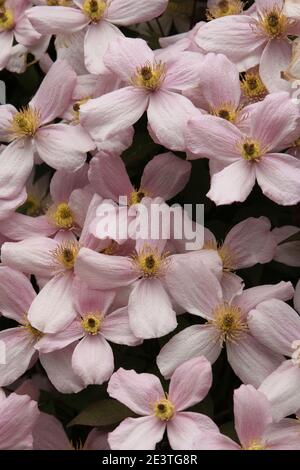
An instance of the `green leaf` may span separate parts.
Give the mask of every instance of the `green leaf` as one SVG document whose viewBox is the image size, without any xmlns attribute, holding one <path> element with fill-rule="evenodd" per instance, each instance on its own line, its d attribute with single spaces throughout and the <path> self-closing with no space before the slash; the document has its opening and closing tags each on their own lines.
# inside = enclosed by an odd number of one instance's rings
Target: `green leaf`
<svg viewBox="0 0 300 470">
<path fill-rule="evenodd" d="M 129 409 L 124 405 L 115 400 L 111 399 L 106 399 L 93 403 L 86 408 L 67 425 L 69 426 L 80 425 L 84 425 L 96 427 L 107 426 L 120 423 L 123 420 L 128 417 L 135 417 L 136 415 Z"/>
</svg>

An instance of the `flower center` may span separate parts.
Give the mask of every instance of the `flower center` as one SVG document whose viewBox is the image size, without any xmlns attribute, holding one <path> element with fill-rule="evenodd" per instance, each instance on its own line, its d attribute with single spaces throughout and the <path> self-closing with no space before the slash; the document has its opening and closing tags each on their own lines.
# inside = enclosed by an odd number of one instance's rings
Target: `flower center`
<svg viewBox="0 0 300 470">
<path fill-rule="evenodd" d="M 26 321 L 25 325 L 20 327 L 27 329 L 26 330 L 34 340 L 37 341 L 43 336 L 43 333 L 37 329 L 32 326 L 29 321 Z"/>
<path fill-rule="evenodd" d="M 83 316 L 81 323 L 83 330 L 89 334 L 94 335 L 98 334 L 101 328 L 102 321 L 102 317 L 100 313 L 96 312 L 98 313 L 87 313 L 87 314 Z"/>
<path fill-rule="evenodd" d="M 229 272 L 234 270 L 234 266 L 233 261 L 232 254 L 226 245 L 213 241 L 209 241 L 205 243 L 204 242 L 203 249 L 212 249 L 217 251 L 222 261 L 223 269 L 223 271 Z"/>
<path fill-rule="evenodd" d="M 265 450 L 266 448 L 264 444 L 259 441 L 252 441 L 249 446 L 244 449 L 245 450 Z"/>
<path fill-rule="evenodd" d="M 98 22 L 103 16 L 107 6 L 106 2 L 102 0 L 85 0 L 82 7 L 85 14 L 90 18 L 92 22 Z"/>
<path fill-rule="evenodd" d="M 63 266 L 64 269 L 69 270 L 73 269 L 80 247 L 79 243 L 75 241 L 73 242 L 65 242 L 61 244 L 53 251 L 53 255 L 55 259 L 56 263 L 57 261 L 60 266 Z"/>
<path fill-rule="evenodd" d="M 48 212 L 48 214 L 58 228 L 63 229 L 71 229 L 74 225 L 74 217 L 73 213 L 67 203 L 59 203 L 54 209 L 50 208 Z"/>
<path fill-rule="evenodd" d="M 138 67 L 134 76 L 132 77 L 131 82 L 132 85 L 138 87 L 142 87 L 148 90 L 153 91 L 160 87 L 165 77 L 166 71 L 165 64 L 160 61 L 152 64 L 148 63 L 141 67 Z"/>
<path fill-rule="evenodd" d="M 48 6 L 72 6 L 73 3 L 72 0 L 47 0 L 47 2 L 46 2 Z"/>
<path fill-rule="evenodd" d="M 300 340 L 297 340 L 292 343 L 292 348 L 294 351 L 292 355 L 292 361 L 294 365 L 300 367 Z"/>
<path fill-rule="evenodd" d="M 228 304 L 227 301 L 216 308 L 213 313 L 214 319 L 209 322 L 215 325 L 219 330 L 221 334 L 220 338 L 221 342 L 227 341 L 236 342 L 240 337 L 248 328 L 247 323 L 242 320 L 242 312 L 240 308 L 236 306 Z"/>
<path fill-rule="evenodd" d="M 229 103 L 225 104 L 227 103 L 223 104 L 218 108 L 212 108 L 211 110 L 211 114 L 217 116 L 226 120 L 233 123 L 236 122 L 238 113 L 239 110 L 235 108 L 235 106 Z"/>
<path fill-rule="evenodd" d="M 264 152 L 262 150 L 260 145 L 258 141 L 254 140 L 255 139 L 246 138 L 245 140 L 241 142 L 238 146 L 238 148 L 243 158 L 248 161 L 259 161 L 261 157 Z"/>
<path fill-rule="evenodd" d="M 14 16 L 12 11 L 8 9 L 5 8 L 5 6 L 1 6 L 0 9 L 0 30 L 7 30 L 11 29 L 14 25 Z"/>
<path fill-rule="evenodd" d="M 207 10 L 207 19 L 210 20 L 225 16 L 232 15 L 237 15 L 242 13 L 243 11 L 243 2 L 240 0 L 220 0 L 216 5 L 208 9 Z"/>
<path fill-rule="evenodd" d="M 248 101 L 253 102 L 259 101 L 264 99 L 268 92 L 260 77 L 258 72 L 247 72 L 243 78 L 241 84 L 241 88 L 244 94 L 248 99 Z"/>
<path fill-rule="evenodd" d="M 19 112 L 15 114 L 11 122 L 11 133 L 14 138 L 18 138 L 28 136 L 34 136 L 39 127 L 40 123 L 40 116 L 39 112 L 35 109 L 30 107 L 24 107 Z"/>
<path fill-rule="evenodd" d="M 269 38 L 273 39 L 280 38 L 286 35 L 288 27 L 294 23 L 294 21 L 286 17 L 283 13 L 282 8 L 276 6 L 270 10 L 266 10 L 263 14 L 259 15 L 259 21 L 258 25 Z"/>
<path fill-rule="evenodd" d="M 163 398 L 155 403 L 154 406 L 154 415 L 162 421 L 168 421 L 174 416 L 175 412 L 175 408 L 172 402 L 167 398 Z"/>
<path fill-rule="evenodd" d="M 42 212 L 41 201 L 36 197 L 34 195 L 28 194 L 27 199 L 25 202 L 21 207 L 21 212 L 26 214 L 27 215 L 32 216 L 36 216 L 40 214 Z"/>
<path fill-rule="evenodd" d="M 167 259 L 168 253 L 164 253 L 162 254 L 157 250 L 147 246 L 146 245 L 139 254 L 132 257 L 133 264 L 135 269 L 139 271 L 144 278 L 157 277 L 161 276 L 164 272 L 167 265 Z"/>
<path fill-rule="evenodd" d="M 77 123 L 78 122 L 80 121 L 80 107 L 84 104 L 89 101 L 90 97 L 85 97 L 87 98 L 83 98 L 74 103 L 73 107 L 73 111 L 74 119 Z"/>
<path fill-rule="evenodd" d="M 142 200 L 143 198 L 147 196 L 147 192 L 141 189 L 141 188 L 137 191 L 133 191 L 130 196 L 129 200 L 129 204 L 130 206 L 135 204 L 139 204 Z"/>
</svg>

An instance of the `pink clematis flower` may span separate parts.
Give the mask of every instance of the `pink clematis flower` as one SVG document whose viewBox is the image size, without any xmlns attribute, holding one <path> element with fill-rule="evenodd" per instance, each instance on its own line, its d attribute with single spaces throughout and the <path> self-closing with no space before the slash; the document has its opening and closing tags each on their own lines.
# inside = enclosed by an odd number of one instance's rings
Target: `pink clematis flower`
<svg viewBox="0 0 300 470">
<path fill-rule="evenodd" d="M 119 197 L 124 196 L 128 197 L 128 205 L 138 203 L 145 197 L 149 197 L 154 198 L 159 197 L 165 200 L 171 199 L 183 189 L 189 180 L 191 169 L 191 163 L 176 157 L 173 153 L 169 152 L 163 154 L 157 155 L 145 166 L 139 188 L 135 189 L 131 183 L 124 164 L 121 158 L 102 154 L 95 156 L 90 163 L 89 172 L 89 180 L 95 192 L 105 199 L 111 199 L 116 202 L 119 202 Z"/>
<path fill-rule="evenodd" d="M 194 449 L 201 450 L 300 450 L 299 433 L 299 425 L 297 425 L 296 420 L 285 419 L 277 423 L 273 423 L 271 404 L 263 393 L 257 390 L 252 385 L 243 385 L 238 389 L 234 391 L 234 406 L 235 428 L 241 445 L 239 445 L 228 437 L 221 434 L 209 434 L 204 436 L 200 435 L 194 442 Z"/>
<path fill-rule="evenodd" d="M 47 281 L 34 300 L 29 308 L 28 315 L 29 320 L 34 327 L 40 331 L 51 333 L 55 333 L 66 327 L 76 317 L 76 311 L 73 304 L 73 282 L 75 278 L 74 271 L 74 266 L 78 253 L 84 246 L 99 250 L 102 242 L 94 238 L 90 233 L 88 228 L 101 200 L 96 194 L 91 201 L 79 241 L 71 232 L 57 234 L 55 239 L 44 237 L 32 237 L 19 242 L 12 243 L 8 242 L 4 243 L 1 250 L 2 263 L 27 274 L 33 274 Z"/>
<path fill-rule="evenodd" d="M 7 386 L 14 382 L 29 368 L 35 363 L 38 358 L 37 352 L 33 347 L 41 337 L 41 333 L 32 326 L 28 319 L 28 312 L 33 301 L 37 296 L 28 278 L 23 274 L 10 268 L 0 265 L 0 310 L 3 316 L 15 320 L 19 326 L 0 331 L 0 343 L 5 345 L 5 363 L 0 363 L 0 386 Z"/>
<path fill-rule="evenodd" d="M 13 393 L 6 397 L 4 392 L 0 389 L 0 433 L 1 437 L 0 446 L 0 450 L 32 450 L 33 446 L 33 429 L 39 415 L 39 410 L 35 401 L 31 400 L 29 396 L 23 395 L 21 396 Z"/>
<path fill-rule="evenodd" d="M 250 15 L 235 15 L 218 18 L 208 23 L 199 29 L 196 39 L 197 44 L 206 51 L 223 53 L 243 71 L 260 63 L 260 75 L 270 92 L 281 90 L 290 90 L 290 85 L 281 78 L 281 72 L 287 68 L 292 55 L 292 45 L 287 36 L 298 36 L 300 32 L 300 22 L 288 10 L 284 10 L 284 0 L 255 0 L 256 11 Z"/>
<path fill-rule="evenodd" d="M 285 264 L 289 266 L 300 267 L 300 240 L 292 240 L 293 235 L 296 235 L 300 230 L 298 227 L 292 226 L 281 226 L 283 227 L 274 228 L 272 232 L 275 239 L 277 245 L 276 250 L 274 256 L 274 260 L 281 263 Z M 287 240 L 291 238 L 290 242 Z"/>
<path fill-rule="evenodd" d="M 220 284 L 214 276 L 197 278 L 194 268 L 185 269 L 185 275 L 181 276 L 180 283 L 172 290 L 174 298 L 186 311 L 205 319 L 206 323 L 189 327 L 174 336 L 162 349 L 157 358 L 157 363 L 161 372 L 164 376 L 169 377 L 178 366 L 190 358 L 204 355 L 212 364 L 217 360 L 225 344 L 229 363 L 236 374 L 244 383 L 249 383 L 258 387 L 264 379 L 279 366 L 283 357 L 262 345 L 249 330 L 248 321 L 249 312 L 266 299 L 276 298 L 286 300 L 292 297 L 294 292 L 291 283 L 281 282 L 275 285 L 268 285 L 249 288 L 229 299 L 223 296 Z"/>
<path fill-rule="evenodd" d="M 104 58 L 107 67 L 126 83 L 125 87 L 95 99 L 81 106 L 81 121 L 95 141 L 104 140 L 109 136 L 132 125 L 147 111 L 149 125 L 152 136 L 161 144 L 172 150 L 185 150 L 183 131 L 187 120 L 195 114 L 200 113 L 187 98 L 178 93 L 184 89 L 194 86 L 197 82 L 202 55 L 194 52 L 186 52 L 169 54 L 165 50 L 152 51 L 143 39 L 120 38 L 110 43 Z"/>
<path fill-rule="evenodd" d="M 14 39 L 21 44 L 28 47 L 35 45 L 41 39 L 41 35 L 33 28 L 26 15 L 26 9 L 30 6 L 30 2 L 27 0 L 7 0 L 1 3 L 0 12 L 0 44 L 1 48 L 0 59 L 0 70 L 6 67 L 13 51 L 13 43 Z"/>
<path fill-rule="evenodd" d="M 284 6 L 284 10 L 287 15 L 291 17 L 294 17 L 300 19 L 300 6 L 298 0 L 285 0 Z"/>
<path fill-rule="evenodd" d="M 125 419 L 113 432 L 109 433 L 108 441 L 111 449 L 126 450 L 154 450 L 156 445 L 162 438 L 166 429 L 171 449 L 189 449 L 195 434 L 217 433 L 218 429 L 211 419 L 204 415 L 193 412 L 188 412 L 184 410 L 203 400 L 211 387 L 212 379 L 211 365 L 203 356 L 189 361 L 177 369 L 172 376 L 168 394 L 164 390 L 159 380 L 155 375 L 144 373 L 138 374 L 133 370 L 119 369 L 111 378 L 108 385 L 108 392 L 110 396 L 125 404 L 129 408 L 142 417 Z"/>
<path fill-rule="evenodd" d="M 288 154 L 278 153 L 296 139 L 299 134 L 299 108 L 289 97 L 287 93 L 275 93 L 267 96 L 264 101 L 254 104 L 248 118 L 243 121 L 243 132 L 231 123 L 214 116 L 203 116 L 192 119 L 188 124 L 186 136 L 188 149 L 194 154 L 216 161 L 218 167 L 212 176 L 210 192 L 206 195 L 218 205 L 230 204 L 236 201 L 244 202 L 252 189 L 256 180 L 266 196 L 281 205 L 292 205 L 300 202 L 300 161 Z"/>
<path fill-rule="evenodd" d="M 292 359 L 284 361 L 282 365 L 266 379 L 260 388 L 266 395 L 273 405 L 273 412 L 274 416 L 277 421 L 283 417 L 295 413 L 300 407 L 300 397 L 299 393 L 300 381 L 300 318 L 297 312 L 280 300 L 273 299 L 267 300 L 254 308 L 249 315 L 249 328 L 253 335 L 263 344 L 276 353 L 282 354 Z M 286 384 L 285 388 L 282 384 Z"/>
<path fill-rule="evenodd" d="M 172 300 L 174 291 L 181 282 L 181 278 L 188 265 L 192 265 L 200 279 L 209 274 L 213 277 L 221 272 L 221 262 L 219 256 L 211 250 L 204 250 L 182 254 L 170 254 L 166 246 L 166 240 L 148 240 L 137 239 L 134 252 L 128 256 L 112 256 L 101 253 L 96 253 L 89 249 L 82 248 L 76 260 L 75 271 L 78 277 L 85 281 L 89 286 L 95 289 L 114 289 L 124 286 L 131 286 L 132 290 L 129 296 L 128 310 L 130 327 L 137 338 L 153 338 L 163 336 L 175 329 L 177 325 L 176 314 Z M 215 273 L 211 274 L 210 269 Z"/>
<path fill-rule="evenodd" d="M 95 145 L 85 131 L 81 127 L 64 124 L 46 124 L 61 115 L 69 104 L 76 81 L 76 75 L 68 65 L 61 61 L 57 61 L 51 68 L 41 85 L 38 91 L 27 107 L 18 112 L 12 105 L 5 105 L 0 108 L 0 124 L 2 140 L 12 141 L 1 154 L 0 181 L 1 185 L 0 196 L 0 207 L 4 201 L 10 201 L 22 192 L 33 167 L 35 153 L 48 164 L 54 168 L 74 171 L 80 168 L 84 163 L 87 152 L 93 149 Z"/>
<path fill-rule="evenodd" d="M 86 284 L 75 280 L 74 287 L 74 300 L 76 312 L 76 318 L 63 330 L 55 334 L 44 334 L 37 348 L 40 353 L 40 360 L 54 386 L 64 393 L 77 392 L 79 387 L 73 388 L 72 383 L 62 385 L 61 368 L 58 374 L 55 362 L 67 365 L 65 358 L 65 348 L 69 346 L 68 351 L 73 351 L 68 365 L 80 380 L 83 388 L 91 384 L 101 384 L 110 378 L 114 370 L 114 358 L 112 349 L 108 342 L 133 346 L 140 344 L 141 340 L 136 338 L 130 329 L 127 306 L 116 309 L 111 307 L 115 298 L 115 291 L 98 291 L 87 288 Z M 65 373 L 63 376 L 65 382 Z"/>
<path fill-rule="evenodd" d="M 79 450 L 108 450 L 109 448 L 107 441 L 107 434 L 95 428 L 89 433 L 84 444 L 80 443 L 72 443 L 68 438 L 60 421 L 53 416 L 45 413 L 41 413 L 33 429 L 33 450 L 66 450 L 70 451 Z"/>
<path fill-rule="evenodd" d="M 56 34 L 63 33 L 67 30 L 69 34 L 85 29 L 86 31 L 84 43 L 85 65 L 89 72 L 93 74 L 101 74 L 105 69 L 103 65 L 103 57 L 110 41 L 119 36 L 123 36 L 122 32 L 114 25 L 123 26 L 146 21 L 158 16 L 164 11 L 167 6 L 168 0 L 153 0 L 150 2 L 146 0 L 133 0 L 75 0 L 74 3 L 78 8 L 56 6 L 34 7 L 26 12 L 30 21 L 39 32 L 43 34 Z"/>
</svg>

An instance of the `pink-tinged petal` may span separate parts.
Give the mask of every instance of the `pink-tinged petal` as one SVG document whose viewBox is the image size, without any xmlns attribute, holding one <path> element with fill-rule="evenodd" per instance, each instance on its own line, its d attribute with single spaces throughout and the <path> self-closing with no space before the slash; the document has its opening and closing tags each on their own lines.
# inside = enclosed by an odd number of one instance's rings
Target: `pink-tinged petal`
<svg viewBox="0 0 300 470">
<path fill-rule="evenodd" d="M 75 374 L 72 368 L 72 357 L 74 350 L 74 346 L 73 344 L 63 349 L 46 354 L 40 354 L 40 361 L 46 372 L 49 379 L 58 391 L 62 393 L 76 393 L 85 388 L 85 386 L 81 378 Z"/>
<path fill-rule="evenodd" d="M 53 416 L 49 415 L 45 413 L 40 413 L 39 417 L 37 421 L 33 430 L 33 450 L 73 450 L 71 443 L 68 438 L 60 421 Z"/>
<path fill-rule="evenodd" d="M 17 208 L 26 202 L 27 196 L 27 195 L 26 191 L 25 186 L 20 193 L 12 199 L 2 199 L 0 205 L 0 220 L 7 220 L 8 217 L 11 217 L 15 210 Z"/>
<path fill-rule="evenodd" d="M 108 441 L 109 445 L 112 450 L 154 450 L 157 443 L 161 441 L 165 430 L 166 424 L 162 421 L 153 416 L 145 416 L 147 417 L 135 418 L 126 418 L 113 432 L 109 433 Z"/>
<path fill-rule="evenodd" d="M 112 313 L 108 314 L 105 318 L 101 327 L 101 332 L 106 339 L 114 343 L 127 345 L 134 346 L 141 343 L 141 340 L 135 337 L 129 325 L 129 319 L 127 306 L 116 310 Z"/>
<path fill-rule="evenodd" d="M 143 173 L 141 181 L 141 188 L 149 191 L 151 197 L 161 197 L 165 200 L 171 199 L 183 189 L 187 183 L 189 179 L 191 171 L 191 164 L 185 160 L 180 159 L 170 152 L 162 154 L 156 155 L 146 166 Z"/>
<path fill-rule="evenodd" d="M 228 166 L 221 171 L 213 175 L 211 181 L 211 187 L 207 195 L 210 199 L 214 201 L 216 205 L 232 204 L 234 202 L 244 202 L 250 193 L 255 183 L 255 169 L 250 162 L 241 159 L 233 163 Z"/>
<path fill-rule="evenodd" d="M 120 131 L 126 129 L 135 123 L 142 115 L 145 111 L 148 105 L 148 94 L 142 89 L 129 86 L 106 94 L 98 98 L 90 100 L 80 107 L 80 112 L 81 124 L 87 129 L 89 133 L 95 141 L 100 141 L 108 139 L 111 135 L 116 134 Z"/>
<path fill-rule="evenodd" d="M 211 270 L 209 266 L 205 265 L 201 256 L 201 251 L 170 256 L 168 269 L 165 275 L 164 282 L 172 296 L 180 306 L 190 313 L 201 316 L 207 319 L 211 319 L 213 310 L 222 300 L 222 290 L 219 282 L 216 276 Z M 211 249 L 211 254 L 221 268 L 220 260 L 216 252 Z M 182 274 L 184 271 L 184 277 Z"/>
<path fill-rule="evenodd" d="M 55 334 L 43 334 L 40 340 L 36 343 L 35 348 L 37 350 L 41 353 L 49 353 L 58 350 L 62 349 L 80 339 L 84 336 L 85 333 L 78 318 L 69 325 L 63 330 Z"/>
<path fill-rule="evenodd" d="M 257 181 L 263 192 L 267 197 L 281 205 L 292 205 L 297 204 L 300 200 L 300 187 L 299 183 L 300 175 L 300 161 L 297 159 L 287 154 L 267 154 L 255 167 Z"/>
<path fill-rule="evenodd" d="M 202 26 L 196 35 L 195 40 L 199 47 L 209 52 L 223 53 L 234 63 L 237 65 L 240 71 L 248 70 L 259 63 L 262 51 L 268 39 L 257 32 L 253 25 L 253 17 L 245 15 L 232 15 L 218 18 Z"/>
<path fill-rule="evenodd" d="M 11 124 L 11 122 L 14 116 L 17 112 L 16 108 L 13 106 L 9 104 L 4 104 L 6 105 L 0 105 L 0 138 L 1 142 L 10 142 L 11 140 L 11 136 L 9 131 Z"/>
<path fill-rule="evenodd" d="M 76 277 L 73 283 L 74 295 L 74 301 L 77 312 L 82 316 L 89 312 L 93 312 L 100 311 L 105 315 L 106 315 L 112 304 L 115 298 L 116 292 L 107 290 L 106 291 L 90 289 L 85 282 L 84 282 Z"/>
<path fill-rule="evenodd" d="M 284 417 L 294 414 L 300 409 L 300 397 L 299 393 L 300 381 L 300 371 L 299 367 L 295 367 L 291 361 L 284 361 L 281 366 L 265 379 L 259 388 L 259 389 L 267 398 L 271 404 L 272 408 L 273 419 L 276 421 L 280 421 Z"/>
<path fill-rule="evenodd" d="M 150 97 L 148 111 L 147 111 L 149 126 L 157 141 L 162 145 L 172 150 L 184 151 L 186 147 L 184 134 L 187 123 L 190 118 L 198 112 L 190 100 L 179 94 L 166 90 L 161 90 L 156 93 L 152 93 Z"/>
<path fill-rule="evenodd" d="M 299 433 L 299 421 L 286 419 L 281 421 L 281 422 L 270 425 L 266 431 L 265 436 L 265 440 L 267 443 L 267 450 L 300 450 Z"/>
<path fill-rule="evenodd" d="M 137 279 L 137 274 L 132 268 L 132 263 L 129 257 L 117 256 L 112 256 L 95 252 L 86 248 L 82 248 L 79 253 L 76 260 L 75 269 L 76 275 L 88 284 L 91 288 L 98 289 L 114 289 L 121 286 L 129 285 Z"/>
<path fill-rule="evenodd" d="M 300 312 L 300 280 L 299 280 L 295 288 L 294 302 L 294 306 L 297 311 Z"/>
<path fill-rule="evenodd" d="M 17 212 L 12 214 L 6 219 L 0 222 L 0 230 L 1 234 L 6 236 L 9 239 L 17 241 L 21 241 L 27 238 L 42 236 L 47 237 L 53 235 L 57 229 L 50 222 L 48 216 L 41 216 L 33 217 L 22 214 Z"/>
<path fill-rule="evenodd" d="M 126 83 L 129 83 L 134 76 L 137 69 L 148 63 L 153 63 L 154 59 L 154 53 L 143 39 L 135 38 L 118 38 L 109 45 L 107 53 L 104 59 L 104 62 L 106 66 Z"/>
<path fill-rule="evenodd" d="M 3 264 L 27 274 L 33 274 L 43 276 L 50 276 L 54 271 L 54 265 L 53 252 L 57 247 L 57 242 L 49 238 L 43 237 L 34 237 L 22 241 L 13 243 L 11 242 L 7 242 L 2 245 L 1 252 L 1 259 Z"/>
<path fill-rule="evenodd" d="M 89 433 L 89 434 L 85 442 L 83 449 L 86 450 L 109 450 L 109 447 L 107 439 L 108 437 L 107 433 L 106 433 L 95 428 Z"/>
<path fill-rule="evenodd" d="M 186 132 L 186 140 L 188 150 L 200 157 L 210 158 L 219 160 L 225 164 L 229 164 L 242 158 L 241 157 L 236 144 L 242 139 L 242 133 L 236 126 L 225 120 L 215 116 L 210 116 L 205 115 L 189 120 Z"/>
<path fill-rule="evenodd" d="M 295 242 L 290 242 L 284 243 L 281 245 L 277 246 L 274 258 L 275 261 L 285 264 L 289 266 L 299 267 L 300 265 L 300 241 L 293 241 Z M 298 233 L 299 229 L 297 229 Z"/>
<path fill-rule="evenodd" d="M 106 69 L 104 64 L 103 59 L 108 47 L 109 43 L 113 41 L 117 38 L 124 35 L 117 27 L 110 23 L 106 21 L 100 21 L 102 22 L 91 24 L 86 33 L 84 43 L 84 51 L 85 65 L 88 71 L 93 74 L 99 74 L 103 73 Z"/>
<path fill-rule="evenodd" d="M 68 204 L 75 217 L 76 222 L 79 227 L 83 227 L 88 208 L 92 199 L 93 194 L 89 191 L 89 187 L 85 189 L 77 189 L 73 191 L 70 197 Z"/>
<path fill-rule="evenodd" d="M 289 282 L 282 281 L 278 283 L 273 285 L 264 285 L 246 289 L 239 295 L 234 299 L 234 304 L 238 306 L 246 313 L 255 308 L 260 303 L 270 299 L 278 299 L 284 301 L 291 299 L 293 297 L 294 291 L 293 285 Z"/>
<path fill-rule="evenodd" d="M 56 333 L 67 327 L 76 316 L 76 312 L 73 303 L 73 273 L 66 274 L 54 276 L 41 290 L 31 305 L 28 314 L 28 319 L 35 328 L 46 333 Z"/>
<path fill-rule="evenodd" d="M 300 6 L 298 2 L 298 0 L 285 0 L 284 9 L 285 12 L 287 16 L 293 17 L 300 18 Z"/>
<path fill-rule="evenodd" d="M 175 370 L 171 378 L 169 389 L 169 396 L 177 411 L 181 411 L 194 405 L 202 401 L 207 394 L 212 384 L 212 375 L 211 364 L 204 356 L 193 358 L 185 362 Z"/>
<path fill-rule="evenodd" d="M 85 27 L 89 22 L 88 18 L 81 10 L 69 7 L 51 6 L 36 6 L 26 11 L 26 14 L 35 29 L 42 34 L 58 34 L 67 32 L 70 33 L 74 33 L 79 31 Z"/>
<path fill-rule="evenodd" d="M 20 139 L 13 142 L 6 147 L 0 155 L 0 198 L 6 199 L 10 199 L 14 198 L 21 193 L 32 170 L 33 166 L 33 157 L 34 151 L 31 139 Z"/>
<path fill-rule="evenodd" d="M 113 374 L 109 382 L 107 390 L 108 394 L 125 405 L 137 414 L 142 415 L 148 415 L 152 414 L 155 402 L 164 397 L 164 392 L 161 384 L 159 380 L 155 375 L 144 373 L 139 374 L 132 370 L 127 370 L 120 368 Z"/>
<path fill-rule="evenodd" d="M 134 286 L 129 298 L 128 309 L 130 326 L 133 332 L 136 337 L 145 339 L 161 337 L 169 333 L 175 329 L 177 325 L 176 315 L 169 297 L 160 280 L 158 279 L 145 278 L 137 281 Z"/>
<path fill-rule="evenodd" d="M 191 412 L 178 412 L 174 417 L 174 418 L 167 423 L 167 433 L 169 442 L 172 449 L 181 450 L 191 449 L 196 436 L 218 433 L 218 428 L 210 418 L 202 414 Z"/>
<path fill-rule="evenodd" d="M 100 385 L 111 377 L 114 370 L 114 358 L 112 350 L 107 341 L 100 335 L 93 336 L 91 335 L 87 335 L 76 345 L 72 358 L 72 367 L 75 373 L 81 378 L 85 385 L 96 384 Z"/>
<path fill-rule="evenodd" d="M 288 356 L 292 356 L 294 351 L 292 347 L 293 341 L 300 339 L 300 316 L 290 306 L 280 300 L 272 299 L 261 303 L 255 308 L 257 309 L 251 311 L 248 318 L 248 323 L 252 334 L 264 345 L 274 352 Z"/>
<path fill-rule="evenodd" d="M 261 142 L 261 146 L 276 152 L 286 148 L 294 142 L 299 134 L 299 109 L 297 105 L 287 92 L 269 94 L 262 102 L 255 105 L 250 112 L 248 120 L 249 124 L 249 128 L 248 132 L 255 138 Z M 265 159 L 269 159 L 269 155 Z"/>
<path fill-rule="evenodd" d="M 241 450 L 240 446 L 235 442 L 228 437 L 223 435 L 220 433 L 203 433 L 205 434 L 200 433 L 199 435 L 195 437 L 192 448 L 194 450 Z"/>
<path fill-rule="evenodd" d="M 0 33 L 0 43 L 1 53 L 0 66 L 0 70 L 1 70 L 6 67 L 7 64 L 9 60 L 12 50 L 14 36 L 12 31 L 4 31 Z"/>
<path fill-rule="evenodd" d="M 80 125 L 76 126 L 73 126 L 65 124 L 51 124 L 39 130 L 35 138 L 36 148 L 39 155 L 49 166 L 58 170 L 75 171 L 82 167 L 86 159 L 86 153 L 94 149 L 95 145 L 86 132 Z"/>
<path fill-rule="evenodd" d="M 125 196 L 129 197 L 132 191 L 134 190 L 127 173 L 125 165 L 122 159 L 118 156 L 114 156 L 103 153 L 100 153 L 91 160 L 89 170 L 89 180 L 95 192 L 96 192 L 104 198 L 113 200 L 118 202 L 120 196 Z"/>
<path fill-rule="evenodd" d="M 270 262 L 273 258 L 276 246 L 274 238 L 271 232 L 271 225 L 269 220 L 265 217 L 255 218 L 251 217 L 236 225 L 232 228 L 226 237 L 225 244 L 232 256 L 233 265 L 234 269 L 240 269 L 250 267 L 258 263 L 265 263 Z"/>
<path fill-rule="evenodd" d="M 231 105 L 235 108 L 239 107 L 241 92 L 238 68 L 223 54 L 216 54 L 210 53 L 205 56 L 199 75 L 199 90 L 204 96 L 210 107 L 216 110 L 220 109 L 223 105 Z"/>
<path fill-rule="evenodd" d="M 34 358 L 35 351 L 33 346 L 34 346 L 35 339 L 30 334 L 23 326 L 5 330 L 0 332 L 0 341 L 2 346 L 4 343 L 4 364 L 2 356 L 0 362 L 0 386 L 6 386 L 16 381 L 28 368 L 31 362 Z"/>
<path fill-rule="evenodd" d="M 292 58 L 292 45 L 285 38 L 280 40 L 270 40 L 266 46 L 262 54 L 259 69 L 260 76 L 264 84 L 270 93 L 275 93 L 281 91 L 290 91 L 291 85 L 288 81 L 282 78 L 282 72 L 288 69 L 290 63 Z"/>
<path fill-rule="evenodd" d="M 31 101 L 29 105 L 39 111 L 42 124 L 49 122 L 56 118 L 61 116 L 69 105 L 71 101 L 74 88 L 76 84 L 76 74 L 67 62 L 62 60 L 57 60 L 52 66 L 44 79 L 37 92 Z"/>
<path fill-rule="evenodd" d="M 205 325 L 195 325 L 187 328 L 174 336 L 161 350 L 157 358 L 157 364 L 162 374 L 168 379 L 176 369 L 179 366 L 190 359 L 201 356 L 205 356 L 211 363 L 214 363 L 220 354 L 222 349 L 219 331 L 212 325 L 207 324 Z"/>
<path fill-rule="evenodd" d="M 237 343 L 227 342 L 227 352 L 228 360 L 235 373 L 244 383 L 253 385 L 253 386 L 258 387 L 268 375 L 272 373 L 280 364 L 283 360 L 283 356 L 278 355 L 258 342 L 254 337 L 247 333 L 245 333 Z"/>
<path fill-rule="evenodd" d="M 260 441 L 267 427 L 272 421 L 272 417 L 271 406 L 264 394 L 256 389 L 251 385 L 242 385 L 240 388 L 234 391 L 234 405 L 235 427 L 240 441 L 243 447 L 247 448 L 255 441 Z"/>
<path fill-rule="evenodd" d="M 159 16 L 164 12 L 167 7 L 168 1 L 166 0 L 157 0 L 154 2 L 142 1 L 138 6 L 135 0 L 114 0 L 109 3 L 108 8 L 106 14 L 106 18 L 114 23 L 118 25 L 124 26 L 147 21 Z"/>
<path fill-rule="evenodd" d="M 57 203 L 62 202 L 67 202 L 73 191 L 76 189 L 85 187 L 88 183 L 88 170 L 89 166 L 86 164 L 81 167 L 80 169 L 75 172 L 71 173 L 63 170 L 56 171 L 51 180 L 50 187 L 50 193 L 53 201 Z"/>
<path fill-rule="evenodd" d="M 223 297 L 224 301 L 226 301 L 231 302 L 231 301 L 234 297 L 242 292 L 244 285 L 243 279 L 239 276 L 234 273 L 224 271 L 222 275 L 221 281 L 220 281 L 223 293 Z"/>
<path fill-rule="evenodd" d="M 94 194 L 88 207 L 84 223 L 81 234 L 79 239 L 79 243 L 84 247 L 97 250 L 99 242 L 94 237 L 90 229 L 92 221 L 95 219 L 99 207 L 102 202 L 102 198 L 98 194 Z"/>
<path fill-rule="evenodd" d="M 180 54 L 175 54 L 167 60 L 166 67 L 166 76 L 162 85 L 162 89 L 176 90 L 180 91 L 188 89 L 198 84 L 199 80 L 199 73 L 201 69 L 201 57 L 199 53 L 193 52 L 184 52 Z"/>
<path fill-rule="evenodd" d="M 0 265 L 0 312 L 5 316 L 13 319 L 22 324 L 25 320 L 25 315 L 36 295 L 29 279 L 23 274 L 6 266 Z"/>
<path fill-rule="evenodd" d="M 32 450 L 33 439 L 32 436 L 33 427 L 39 415 L 39 411 L 36 402 L 32 400 L 26 395 L 21 396 L 14 393 L 11 393 L 6 399 L 1 402 L 0 411 L 1 416 L 0 429 L 1 440 L 0 447 L 1 450 Z"/>
<path fill-rule="evenodd" d="M 36 31 L 33 27 L 26 15 L 24 15 L 15 25 L 14 29 L 14 33 L 16 41 L 21 44 L 29 48 L 37 43 L 41 38 L 41 34 Z"/>
</svg>

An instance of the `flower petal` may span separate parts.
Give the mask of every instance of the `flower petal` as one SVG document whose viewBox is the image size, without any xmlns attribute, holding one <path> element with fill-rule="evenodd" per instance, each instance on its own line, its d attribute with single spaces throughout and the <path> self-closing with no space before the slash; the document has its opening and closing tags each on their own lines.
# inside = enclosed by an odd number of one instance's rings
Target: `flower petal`
<svg viewBox="0 0 300 470">
<path fill-rule="evenodd" d="M 165 423 L 153 416 L 145 416 L 147 417 L 135 418 L 126 418 L 113 432 L 109 433 L 108 441 L 109 445 L 112 450 L 153 450 L 158 442 L 162 440 L 165 429 Z"/>
</svg>

